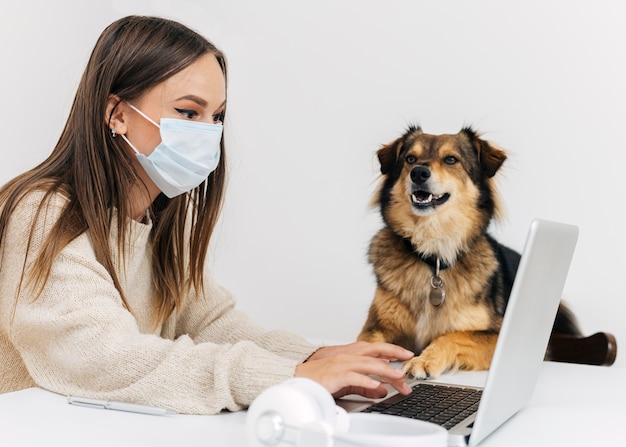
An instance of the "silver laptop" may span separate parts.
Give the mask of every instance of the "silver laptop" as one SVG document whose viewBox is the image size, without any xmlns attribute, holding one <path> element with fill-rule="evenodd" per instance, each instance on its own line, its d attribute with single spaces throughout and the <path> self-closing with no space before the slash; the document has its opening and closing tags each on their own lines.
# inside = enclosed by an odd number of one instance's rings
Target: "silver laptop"
<svg viewBox="0 0 626 447">
<path fill-rule="evenodd" d="M 463 387 L 429 381 L 413 381 L 414 393 L 407 397 L 394 393 L 381 402 L 339 400 L 338 404 L 350 412 L 383 412 L 393 404 L 408 406 L 417 406 L 429 399 L 417 393 L 429 393 L 442 390 L 450 394 L 461 393 L 461 397 L 453 397 L 449 399 L 465 402 L 475 400 L 474 404 L 454 421 L 440 424 L 448 429 L 448 446 L 475 446 L 523 407 L 532 396 L 541 367 L 578 237 L 577 226 L 535 219 L 531 224 L 503 321 L 502 326 L 484 388 Z M 455 403 L 445 407 L 447 415 L 454 413 Z M 403 411 L 391 414 L 403 416 Z"/>
</svg>

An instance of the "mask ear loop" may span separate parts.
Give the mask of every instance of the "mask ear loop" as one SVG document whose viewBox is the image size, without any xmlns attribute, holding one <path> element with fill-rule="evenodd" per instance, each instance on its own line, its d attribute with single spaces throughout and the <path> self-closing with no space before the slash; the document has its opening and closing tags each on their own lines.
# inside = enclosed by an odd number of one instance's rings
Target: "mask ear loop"
<svg viewBox="0 0 626 447">
<path fill-rule="evenodd" d="M 125 101 L 128 106 L 130 107 L 144 118 L 154 125 L 158 128 L 160 129 L 160 125 L 158 124 L 144 113 L 136 107 L 127 101 Z M 138 150 L 129 140 L 124 134 L 120 134 L 121 136 L 126 142 L 137 154 L 142 154 Z"/>
<path fill-rule="evenodd" d="M 141 154 L 137 149 L 129 140 L 124 134 L 120 134 L 120 135 L 124 140 L 136 153 L 136 154 L 140 155 Z"/>
<path fill-rule="evenodd" d="M 147 120 L 153 124 L 158 128 L 160 129 L 160 125 L 158 124 L 144 113 L 140 110 L 128 102 L 126 102 L 132 109 L 138 113 Z"/>
</svg>

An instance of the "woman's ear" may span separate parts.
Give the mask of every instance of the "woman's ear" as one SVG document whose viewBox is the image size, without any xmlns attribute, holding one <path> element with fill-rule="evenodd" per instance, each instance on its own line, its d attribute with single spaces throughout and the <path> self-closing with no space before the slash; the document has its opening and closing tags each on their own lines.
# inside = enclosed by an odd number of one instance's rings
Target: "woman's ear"
<svg viewBox="0 0 626 447">
<path fill-rule="evenodd" d="M 106 124 L 114 135 L 120 134 L 123 135 L 127 133 L 127 126 L 125 118 L 126 109 L 125 104 L 117 95 L 110 94 L 108 100 L 105 118 Z"/>
</svg>

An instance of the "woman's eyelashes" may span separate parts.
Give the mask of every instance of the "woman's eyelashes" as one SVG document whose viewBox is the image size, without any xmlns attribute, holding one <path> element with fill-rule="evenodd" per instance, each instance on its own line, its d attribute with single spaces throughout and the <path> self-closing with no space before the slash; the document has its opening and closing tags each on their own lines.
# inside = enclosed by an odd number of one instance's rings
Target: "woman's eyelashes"
<svg viewBox="0 0 626 447">
<path fill-rule="evenodd" d="M 192 109 L 175 108 L 176 111 L 187 119 L 191 120 L 196 119 L 201 115 L 198 112 Z M 218 122 L 223 123 L 225 114 L 224 111 L 216 113 L 211 116 L 213 122 Z"/>
<path fill-rule="evenodd" d="M 224 119 L 225 113 L 226 112 L 222 111 L 212 115 L 212 118 L 214 122 L 218 122 L 223 123 Z"/>
<path fill-rule="evenodd" d="M 193 119 L 197 117 L 198 113 L 194 110 L 189 109 L 175 108 L 175 110 L 186 118 L 189 119 Z"/>
</svg>

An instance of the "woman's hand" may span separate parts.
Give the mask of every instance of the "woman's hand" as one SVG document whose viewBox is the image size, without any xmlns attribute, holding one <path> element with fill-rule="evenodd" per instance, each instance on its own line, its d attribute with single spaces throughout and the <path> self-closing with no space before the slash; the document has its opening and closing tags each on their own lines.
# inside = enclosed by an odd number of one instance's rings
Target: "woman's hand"
<svg viewBox="0 0 626 447">
<path fill-rule="evenodd" d="M 385 396 L 389 390 L 382 383 L 387 383 L 403 394 L 410 394 L 411 388 L 404 382 L 405 372 L 389 364 L 390 361 L 405 361 L 415 356 L 412 352 L 398 346 L 386 343 L 371 343 L 359 341 L 351 344 L 325 347 L 319 349 L 304 362 L 296 367 L 295 376 L 309 378 L 316 381 L 326 388 L 334 397 L 338 398 L 350 394 L 356 394 L 369 398 L 380 398 Z"/>
</svg>

